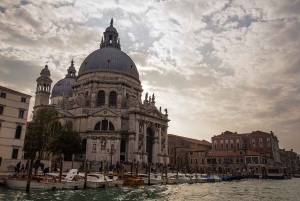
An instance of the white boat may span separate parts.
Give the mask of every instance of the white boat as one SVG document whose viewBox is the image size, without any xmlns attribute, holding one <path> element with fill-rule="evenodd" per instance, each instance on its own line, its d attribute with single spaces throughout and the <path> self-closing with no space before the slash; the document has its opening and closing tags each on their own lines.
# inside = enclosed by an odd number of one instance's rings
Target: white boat
<svg viewBox="0 0 300 201">
<path fill-rule="evenodd" d="M 189 177 L 184 174 L 178 174 L 178 183 L 191 183 L 191 181 L 190 177 Z"/>
<path fill-rule="evenodd" d="M 124 182 L 124 180 L 122 180 L 119 176 L 112 174 L 107 174 L 105 177 L 106 181 L 110 182 L 109 183 L 109 187 L 122 187 Z"/>
<path fill-rule="evenodd" d="M 202 175 L 201 174 L 197 174 L 197 177 L 196 182 L 199 183 L 203 183 L 207 182 L 207 179 L 202 177 Z M 195 175 L 194 177 L 196 177 Z"/>
<path fill-rule="evenodd" d="M 222 178 L 218 176 L 213 176 L 213 177 L 215 180 L 215 182 L 221 182 L 222 180 Z"/>
<path fill-rule="evenodd" d="M 84 181 L 78 174 L 78 170 L 76 169 L 71 169 L 65 177 L 61 179 L 61 183 L 63 184 L 62 188 L 65 189 L 80 189 L 84 188 Z M 49 176 L 54 177 L 57 179 L 59 177 L 59 173 L 46 173 L 45 175 Z"/>
<path fill-rule="evenodd" d="M 283 168 L 279 167 L 270 167 L 266 168 L 266 179 L 286 179 L 286 177 L 284 173 Z"/>
<path fill-rule="evenodd" d="M 187 175 L 190 179 L 190 183 L 193 184 L 193 183 L 197 183 L 197 180 L 196 175 Z"/>
<path fill-rule="evenodd" d="M 167 180 L 167 184 L 177 184 L 178 182 L 177 175 L 175 174 L 168 175 L 170 174 L 168 174 Z"/>
<path fill-rule="evenodd" d="M 63 184 L 59 182 L 53 182 L 53 180 L 46 180 L 41 178 L 41 180 L 37 180 L 35 179 L 31 180 L 30 185 L 30 190 L 51 190 L 62 189 Z M 21 190 L 26 190 L 27 182 L 27 178 L 6 178 L 5 181 L 5 183 L 9 188 Z M 33 178 L 35 178 L 34 176 Z"/>
<path fill-rule="evenodd" d="M 105 175 L 94 173 L 96 174 L 89 174 L 87 175 L 86 186 L 88 188 L 93 188 L 91 189 L 100 188 L 108 187 L 108 185 L 109 185 L 104 176 Z"/>
<path fill-rule="evenodd" d="M 165 179 L 161 178 L 161 175 L 157 174 L 152 174 L 151 172 L 150 177 L 150 185 L 159 185 L 164 184 L 166 183 Z M 148 176 L 147 174 L 138 174 L 138 177 L 142 178 L 144 180 L 144 184 L 147 185 L 148 185 L 149 181 Z"/>
<path fill-rule="evenodd" d="M 158 181 L 156 182 L 161 185 L 164 184 L 166 184 L 166 179 L 164 175 L 163 178 L 161 174 L 152 174 L 152 177 L 150 174 L 150 178 L 152 178 Z"/>
</svg>

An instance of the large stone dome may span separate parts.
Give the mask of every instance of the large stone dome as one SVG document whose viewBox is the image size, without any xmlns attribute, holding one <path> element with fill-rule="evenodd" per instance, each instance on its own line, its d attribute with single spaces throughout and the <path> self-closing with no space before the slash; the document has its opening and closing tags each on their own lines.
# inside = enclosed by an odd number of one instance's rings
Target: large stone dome
<svg viewBox="0 0 300 201">
<path fill-rule="evenodd" d="M 106 47 L 102 47 L 99 49 L 91 53 L 83 62 L 80 67 L 79 71 L 78 76 L 82 75 L 86 73 L 97 71 L 111 71 L 125 74 L 130 76 L 138 80 L 139 80 L 139 74 L 135 64 L 134 63 L 130 57 L 119 49 L 115 47 L 112 47 L 108 46 Z"/>
<path fill-rule="evenodd" d="M 50 97 L 55 97 L 62 96 L 66 93 L 67 96 L 71 97 L 73 94 L 72 84 L 76 81 L 75 80 L 74 78 L 67 77 L 63 79 L 62 79 L 56 83 L 52 90 L 52 96 Z"/>
</svg>

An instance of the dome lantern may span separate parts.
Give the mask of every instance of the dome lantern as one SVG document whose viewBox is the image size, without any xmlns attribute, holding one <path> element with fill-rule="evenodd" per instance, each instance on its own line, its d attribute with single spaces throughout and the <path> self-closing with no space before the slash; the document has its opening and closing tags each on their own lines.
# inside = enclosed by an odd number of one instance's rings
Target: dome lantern
<svg viewBox="0 0 300 201">
<path fill-rule="evenodd" d="M 76 70 L 74 66 L 74 62 L 72 58 L 71 65 L 67 71 L 68 71 L 68 74 L 65 76 L 71 78 L 75 78 L 76 76 Z"/>
<path fill-rule="evenodd" d="M 117 30 L 113 27 L 113 19 L 112 17 L 110 24 L 110 26 L 106 28 L 105 32 L 103 33 L 104 37 L 104 41 L 102 37 L 102 40 L 100 46 L 100 48 L 107 47 L 114 47 L 121 50 L 121 46 L 118 39 L 118 34 Z"/>
</svg>

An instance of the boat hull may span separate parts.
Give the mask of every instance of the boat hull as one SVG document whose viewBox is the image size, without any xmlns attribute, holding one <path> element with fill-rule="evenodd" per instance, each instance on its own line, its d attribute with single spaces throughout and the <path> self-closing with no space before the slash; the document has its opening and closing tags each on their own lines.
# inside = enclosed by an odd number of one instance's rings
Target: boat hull
<svg viewBox="0 0 300 201">
<path fill-rule="evenodd" d="M 124 182 L 123 180 L 114 180 L 110 183 L 110 187 L 122 187 Z"/>
<path fill-rule="evenodd" d="M 99 188 L 104 188 L 106 186 L 106 182 L 101 182 L 87 181 L 86 184 L 86 188 L 94 189 Z"/>
<path fill-rule="evenodd" d="M 51 190 L 62 189 L 63 185 L 62 183 L 56 182 L 46 182 L 42 181 L 38 182 L 35 181 L 31 181 L 30 186 L 30 190 Z M 5 183 L 9 188 L 21 190 L 26 190 L 27 182 L 27 180 L 21 180 L 17 179 L 10 178 L 6 179 L 5 178 Z"/>
<path fill-rule="evenodd" d="M 65 189 L 72 189 L 76 190 L 79 189 L 83 189 L 84 187 L 84 181 L 62 181 L 61 183 L 63 184 L 62 188 Z"/>
<path fill-rule="evenodd" d="M 135 178 L 128 178 L 124 180 L 123 185 L 124 186 L 140 186 L 144 185 L 144 180 Z"/>
<path fill-rule="evenodd" d="M 266 174 L 266 179 L 285 179 L 285 177 L 282 173 L 282 175 L 272 174 L 268 174 L 267 176 Z"/>
</svg>

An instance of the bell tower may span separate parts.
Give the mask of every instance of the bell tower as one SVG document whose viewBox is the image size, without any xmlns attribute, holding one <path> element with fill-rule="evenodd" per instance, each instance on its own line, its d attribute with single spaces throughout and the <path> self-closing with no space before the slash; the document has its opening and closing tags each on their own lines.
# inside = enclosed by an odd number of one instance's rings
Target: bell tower
<svg viewBox="0 0 300 201">
<path fill-rule="evenodd" d="M 51 86 L 52 81 L 50 77 L 51 75 L 47 65 L 47 63 L 44 68 L 41 72 L 40 75 L 40 77 L 36 80 L 37 84 L 35 102 L 34 109 L 37 107 L 41 106 L 45 106 L 49 105 L 50 96 Z"/>
</svg>

